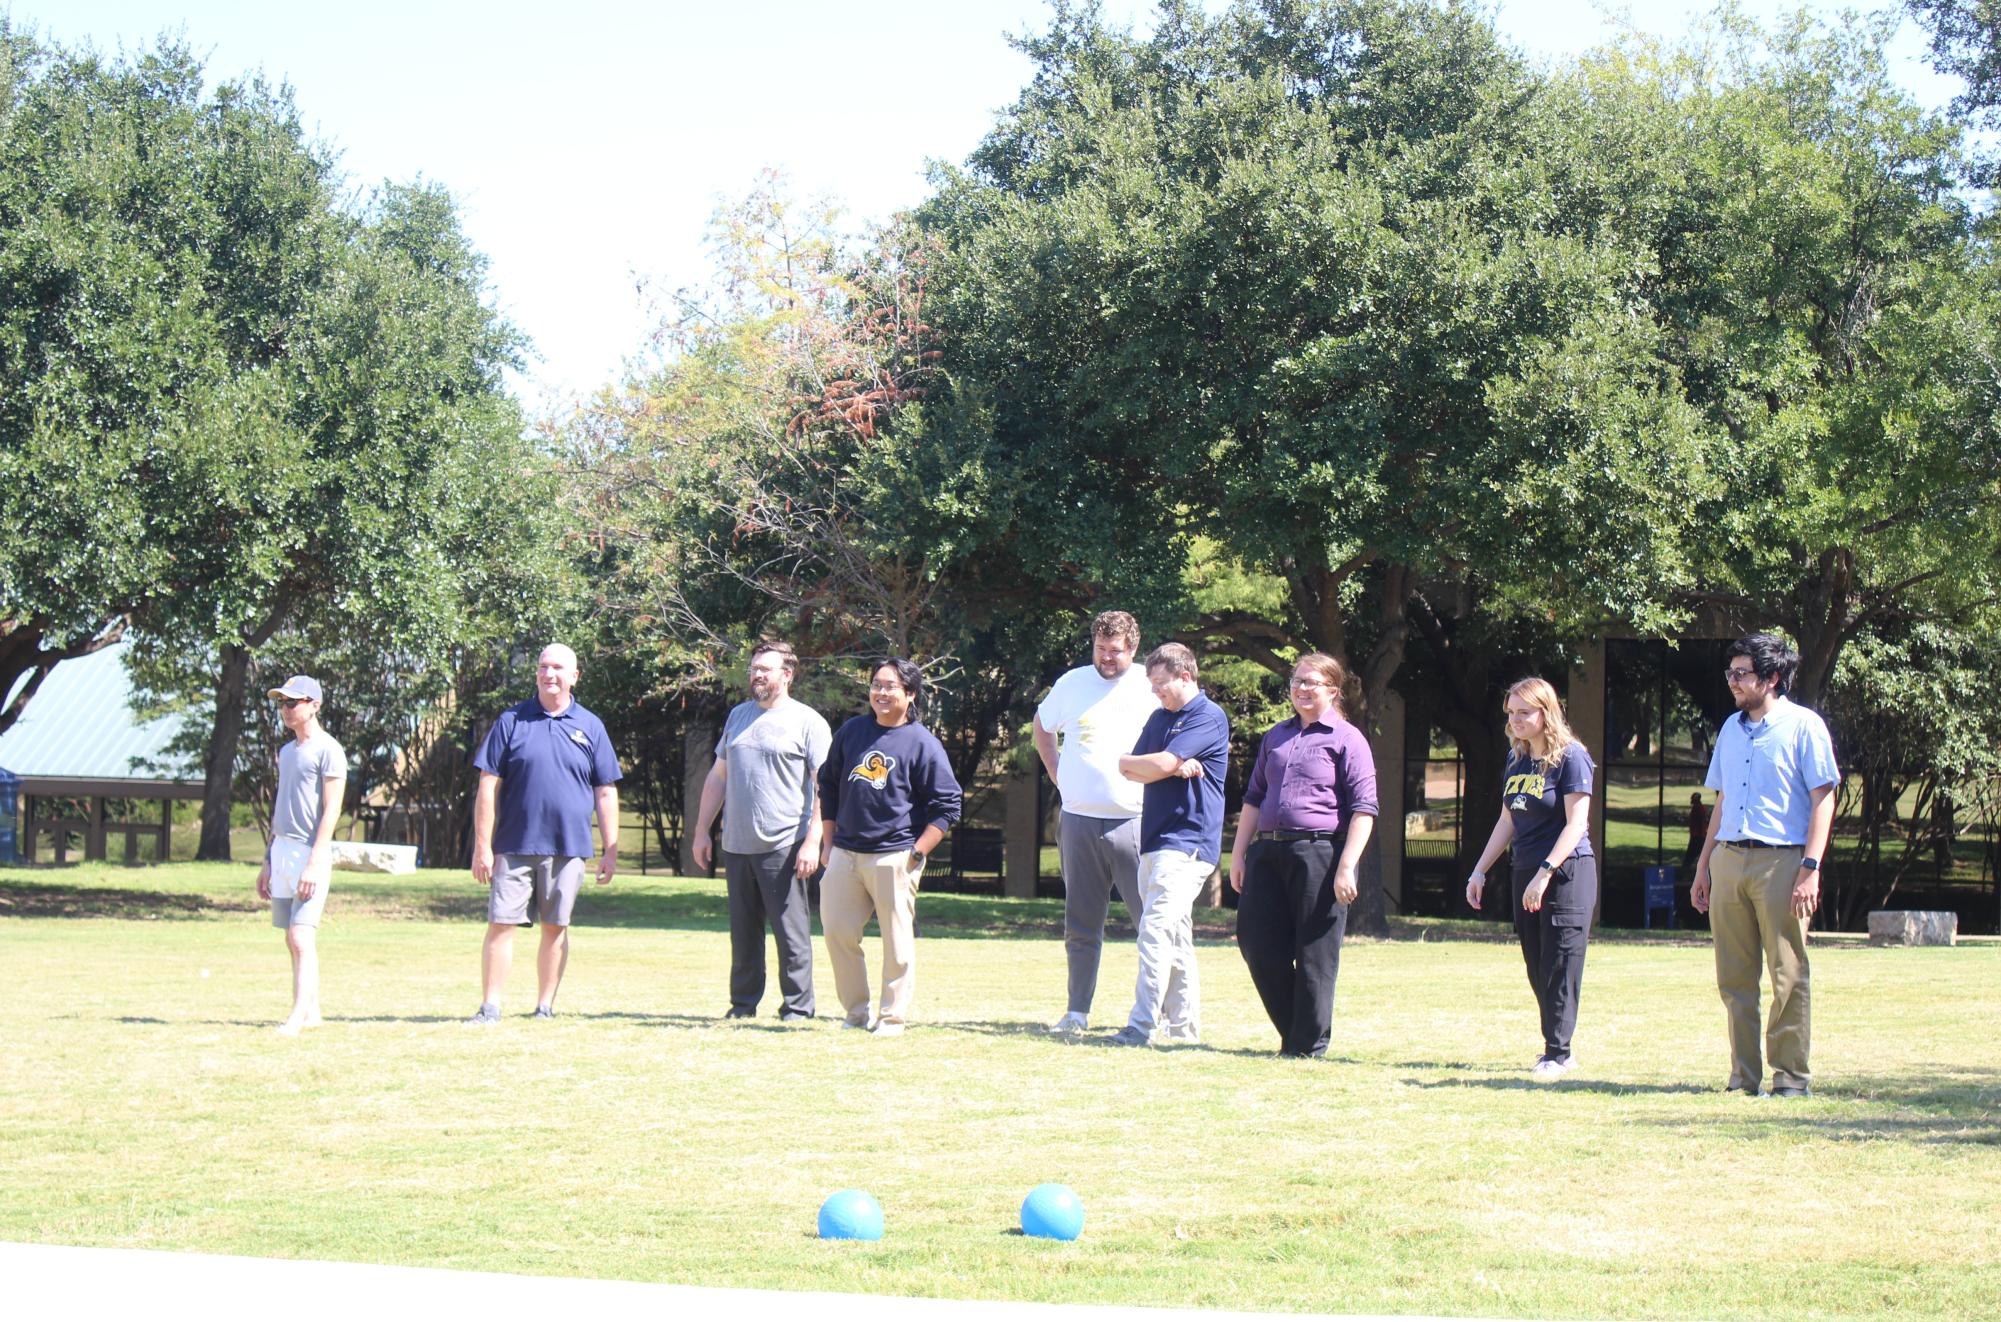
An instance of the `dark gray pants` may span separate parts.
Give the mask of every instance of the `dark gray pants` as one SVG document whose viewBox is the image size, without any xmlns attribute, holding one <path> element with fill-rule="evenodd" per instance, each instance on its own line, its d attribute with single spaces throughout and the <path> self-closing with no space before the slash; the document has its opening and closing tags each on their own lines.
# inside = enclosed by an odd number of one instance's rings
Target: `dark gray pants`
<svg viewBox="0 0 2001 1322">
<path fill-rule="evenodd" d="M 1552 876 L 1540 908 L 1532 914 L 1521 908 L 1521 899 L 1542 857 L 1530 850 L 1524 855 L 1529 867 L 1516 867 L 1513 878 L 1516 926 L 1521 942 L 1527 975 L 1539 1005 L 1545 1057 L 1560 1061 L 1570 1059 L 1590 922 L 1597 898 L 1598 882 L 1596 858 L 1576 855 Z"/>
<path fill-rule="evenodd" d="M 767 922 L 777 950 L 783 1011 L 812 1017 L 815 1011 L 812 971 L 811 920 L 806 881 L 795 876 L 794 867 L 799 845 L 749 856 L 723 850 L 730 913 L 731 951 L 730 996 L 732 1009 L 754 1013 L 765 991 L 766 971 L 763 942 Z"/>
<path fill-rule="evenodd" d="M 1065 940 L 1068 965 L 1068 1011 L 1088 1015 L 1095 993 L 1101 960 L 1104 931 L 1114 887 L 1130 913 L 1136 899 L 1139 862 L 1138 819 L 1102 819 L 1063 812 L 1060 817 L 1058 843 L 1065 888 Z"/>
</svg>

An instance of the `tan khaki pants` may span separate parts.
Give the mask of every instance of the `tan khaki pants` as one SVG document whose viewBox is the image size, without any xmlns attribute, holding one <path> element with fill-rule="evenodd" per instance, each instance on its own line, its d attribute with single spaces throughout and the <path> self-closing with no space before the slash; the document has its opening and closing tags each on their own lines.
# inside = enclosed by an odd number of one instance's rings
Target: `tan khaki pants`
<svg viewBox="0 0 2001 1322">
<path fill-rule="evenodd" d="M 1810 1087 L 1810 987 L 1805 925 L 1791 912 L 1792 893 L 1803 851 L 1799 847 L 1742 849 L 1718 843 L 1710 857 L 1712 892 L 1710 912 L 1718 986 L 1726 1010 L 1733 1061 L 1727 1087 L 1756 1093 L 1764 1077 L 1760 1051 L 1760 965 L 1770 970 L 1772 993 L 1769 1020 L 1763 1030 L 1764 1054 L 1772 1066 L 1772 1087 Z"/>
<path fill-rule="evenodd" d="M 908 849 L 879 854 L 856 853 L 835 846 L 821 881 L 821 915 L 825 942 L 835 978 L 837 996 L 849 1023 L 866 1024 L 869 1017 L 870 990 L 866 960 L 861 947 L 862 932 L 871 915 L 877 918 L 882 936 L 883 984 L 879 1020 L 894 1023 L 904 1022 L 915 985 L 914 913 L 921 873 L 910 867 L 912 856 Z"/>
</svg>

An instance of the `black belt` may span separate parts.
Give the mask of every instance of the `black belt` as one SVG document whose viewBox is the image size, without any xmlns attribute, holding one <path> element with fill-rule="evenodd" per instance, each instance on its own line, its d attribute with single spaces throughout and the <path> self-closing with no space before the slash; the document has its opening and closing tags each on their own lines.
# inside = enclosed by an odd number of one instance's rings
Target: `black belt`
<svg viewBox="0 0 2001 1322">
<path fill-rule="evenodd" d="M 1299 831 L 1275 830 L 1257 832 L 1254 838 L 1258 841 L 1296 842 L 1301 841 L 1334 842 L 1343 841 L 1346 837 L 1346 832 L 1320 831 Z"/>
<path fill-rule="evenodd" d="M 1804 845 L 1768 842 L 1755 839 L 1731 840 L 1719 842 L 1729 847 L 1741 849 L 1801 849 Z"/>
</svg>

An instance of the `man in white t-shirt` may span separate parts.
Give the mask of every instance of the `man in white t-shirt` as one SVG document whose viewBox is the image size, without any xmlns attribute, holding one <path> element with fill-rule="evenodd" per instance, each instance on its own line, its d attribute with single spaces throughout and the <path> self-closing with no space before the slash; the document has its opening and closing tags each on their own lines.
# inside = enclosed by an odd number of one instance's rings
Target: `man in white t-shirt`
<svg viewBox="0 0 2001 1322">
<path fill-rule="evenodd" d="M 1120 775 L 1119 758 L 1131 752 L 1150 715 L 1160 707 L 1143 670 L 1134 665 L 1141 637 L 1134 616 L 1120 610 L 1098 614 L 1091 627 L 1092 663 L 1064 673 L 1038 707 L 1032 731 L 1036 749 L 1062 800 L 1058 846 L 1065 886 L 1065 935 L 1068 964 L 1068 1007 L 1050 1031 L 1075 1034 L 1086 1030 L 1100 965 L 1104 926 L 1114 885 L 1129 908 L 1135 903 L 1139 862 L 1139 823 L 1144 787 Z"/>
</svg>

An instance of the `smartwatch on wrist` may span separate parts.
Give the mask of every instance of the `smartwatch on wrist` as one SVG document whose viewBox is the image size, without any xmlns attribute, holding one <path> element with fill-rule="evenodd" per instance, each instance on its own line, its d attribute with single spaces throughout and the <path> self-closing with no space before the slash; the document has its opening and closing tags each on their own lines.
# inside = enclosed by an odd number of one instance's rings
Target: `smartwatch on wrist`
<svg viewBox="0 0 2001 1322">
<path fill-rule="evenodd" d="M 1820 868 L 1820 861 L 1812 857 L 1803 857 L 1799 865 L 1802 870 L 1813 871 L 1817 872 Z"/>
</svg>

